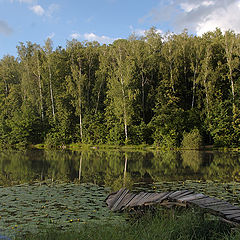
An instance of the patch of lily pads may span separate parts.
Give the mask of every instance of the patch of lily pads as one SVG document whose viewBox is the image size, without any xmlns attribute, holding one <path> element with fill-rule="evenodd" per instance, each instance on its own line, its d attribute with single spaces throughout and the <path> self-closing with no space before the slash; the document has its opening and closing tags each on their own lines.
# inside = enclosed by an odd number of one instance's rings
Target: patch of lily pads
<svg viewBox="0 0 240 240">
<path fill-rule="evenodd" d="M 45 226 L 49 226 L 53 225 L 60 230 L 67 230 L 70 226 L 78 228 L 81 224 L 85 224 L 91 221 L 96 221 L 100 223 L 120 221 L 124 221 L 122 216 L 110 213 L 105 205 L 104 200 L 109 191 L 109 189 L 92 184 L 57 183 L 45 182 L 46 183 L 25 184 L 9 187 L 0 187 L 0 235 L 7 236 L 13 239 L 16 235 L 29 233 L 27 232 L 35 233 L 44 231 Z"/>
</svg>

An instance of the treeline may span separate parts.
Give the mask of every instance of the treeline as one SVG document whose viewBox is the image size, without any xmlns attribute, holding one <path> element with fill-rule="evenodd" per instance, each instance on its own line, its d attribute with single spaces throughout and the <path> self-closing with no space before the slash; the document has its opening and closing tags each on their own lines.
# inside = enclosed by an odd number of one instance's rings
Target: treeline
<svg viewBox="0 0 240 240">
<path fill-rule="evenodd" d="M 201 136 L 206 144 L 214 144 L 218 146 L 240 146 L 240 106 L 239 101 L 240 79 L 240 36 L 230 31 L 223 34 L 219 29 L 205 34 L 201 37 L 190 35 L 185 31 L 180 34 L 167 34 L 163 36 L 158 33 L 155 28 L 150 28 L 142 38 L 132 35 L 127 39 L 120 39 L 109 45 L 101 45 L 96 42 L 80 42 L 76 40 L 68 41 L 66 48 L 59 47 L 53 50 L 51 39 L 46 40 L 44 47 L 31 42 L 21 43 L 17 47 L 19 57 L 5 56 L 0 60 L 0 142 L 2 146 L 21 146 L 31 144 L 44 143 L 49 146 L 63 145 L 75 142 L 102 144 L 139 144 L 143 143 L 166 147 L 175 147 L 180 146 L 183 139 L 190 133 L 192 138 Z"/>
</svg>

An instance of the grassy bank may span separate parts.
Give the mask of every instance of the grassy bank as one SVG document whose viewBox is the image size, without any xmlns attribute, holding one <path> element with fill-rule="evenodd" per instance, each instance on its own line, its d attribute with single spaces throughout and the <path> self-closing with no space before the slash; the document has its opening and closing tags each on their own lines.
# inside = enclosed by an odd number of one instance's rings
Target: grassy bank
<svg viewBox="0 0 240 240">
<path fill-rule="evenodd" d="M 161 146 L 144 144 L 134 145 L 130 144 L 124 145 L 104 144 L 95 145 L 95 144 L 74 143 L 71 143 L 73 144 L 56 146 L 55 147 L 42 144 L 32 145 L 28 145 L 28 148 L 32 149 L 66 149 L 75 151 L 84 150 L 102 150 L 104 151 L 109 150 L 113 150 L 134 151 L 145 151 L 166 150 L 172 150 L 176 151 L 185 150 L 194 150 L 211 151 L 215 150 L 216 151 L 221 151 L 226 152 L 231 151 L 235 151 L 239 152 L 240 148 L 234 147 L 236 148 L 224 147 L 220 147 L 212 145 L 202 146 L 200 148 L 196 147 L 196 148 L 192 147 L 188 148 L 181 147 L 177 147 L 169 148 Z"/>
<path fill-rule="evenodd" d="M 157 240 L 161 239 L 166 240 L 202 240 L 206 239 L 211 240 L 234 240 L 240 239 L 240 232 L 238 229 L 232 230 L 229 225 L 219 221 L 218 219 L 211 216 L 208 216 L 203 219 L 198 216 L 200 216 L 198 212 L 193 213 L 189 211 L 181 213 L 177 212 L 173 217 L 170 211 L 164 211 L 162 210 L 153 216 L 151 213 L 147 213 L 142 217 L 137 219 L 135 218 L 131 219 L 124 224 L 119 225 L 90 223 L 84 224 L 78 229 L 69 229 L 69 231 L 62 232 L 58 227 L 50 228 L 46 227 L 41 233 L 24 235 L 24 236 L 18 235 L 17 240 L 23 239 L 28 240 L 32 239 L 37 240 L 53 240 L 57 239 L 60 240 L 69 239 L 73 240 L 77 239 L 90 240 L 113 240 L 111 239 L 120 240 L 124 239 L 131 240 Z"/>
</svg>

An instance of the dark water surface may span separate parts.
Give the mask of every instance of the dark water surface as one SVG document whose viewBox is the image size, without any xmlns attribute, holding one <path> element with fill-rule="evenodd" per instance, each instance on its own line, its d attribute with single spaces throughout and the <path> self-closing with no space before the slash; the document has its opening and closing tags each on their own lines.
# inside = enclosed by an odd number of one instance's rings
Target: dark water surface
<svg viewBox="0 0 240 240">
<path fill-rule="evenodd" d="M 240 154 L 236 152 L 218 152 L 186 151 L 179 152 L 169 151 L 137 152 L 125 151 L 100 151 L 96 150 L 88 151 L 54 151 L 32 150 L 27 152 L 7 151 L 0 153 L 0 185 L 5 186 L 13 185 L 23 183 L 28 183 L 48 180 L 66 182 L 72 182 L 77 181 L 81 183 L 92 183 L 101 186 L 116 188 L 121 187 L 121 185 L 126 184 L 130 187 L 139 182 L 146 183 L 150 183 L 162 181 L 208 180 L 220 180 L 226 182 L 236 181 L 240 180 Z"/>
<path fill-rule="evenodd" d="M 84 151 L 54 151 L 32 150 L 26 152 L 14 151 L 1 151 L 0 156 L 0 235 L 10 236 L 12 240 L 17 235 L 32 232 L 36 233 L 54 225 L 59 230 L 68 230 L 70 226 L 78 228 L 82 224 L 86 224 L 91 221 L 95 221 L 99 223 L 110 222 L 124 223 L 125 218 L 121 215 L 109 212 L 105 204 L 104 200 L 108 193 L 124 186 L 136 191 L 163 191 L 187 189 L 224 199 L 235 204 L 240 204 L 240 154 L 236 152 L 213 152 L 191 151 L 176 152 L 172 151 L 155 151 L 151 152 L 141 151 L 102 151 L 98 150 Z"/>
</svg>

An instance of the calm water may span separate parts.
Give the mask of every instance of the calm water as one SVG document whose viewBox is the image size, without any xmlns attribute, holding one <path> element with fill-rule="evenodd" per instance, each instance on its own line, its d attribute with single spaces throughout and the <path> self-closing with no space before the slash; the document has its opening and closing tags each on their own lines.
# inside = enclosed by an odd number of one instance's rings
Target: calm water
<svg viewBox="0 0 240 240">
<path fill-rule="evenodd" d="M 24 152 L 8 151 L 0 153 L 0 185 L 5 186 L 13 185 L 23 183 L 29 183 L 49 180 L 54 181 L 68 182 L 93 183 L 100 186 L 110 187 L 113 189 L 118 188 L 125 184 L 130 187 L 137 183 L 152 183 L 162 181 L 208 180 L 220 180 L 225 182 L 236 181 L 240 180 L 240 154 L 236 152 L 214 152 L 192 151 L 175 152 L 173 151 L 136 152 L 126 151 L 100 151 L 96 150 L 79 152 L 67 151 L 54 151 L 32 150 Z"/>
<path fill-rule="evenodd" d="M 109 192 L 125 186 L 135 191 L 145 190 L 152 191 L 164 191 L 182 189 L 187 189 L 224 199 L 235 204 L 240 204 L 240 155 L 235 152 L 205 152 L 193 151 L 175 152 L 171 151 L 161 152 L 101 151 L 96 150 L 86 151 L 53 151 L 34 150 L 25 152 L 5 151 L 0 153 L 0 235 L 9 236 L 12 240 L 17 236 L 25 234 L 29 232 L 36 233 L 54 225 L 57 229 L 65 231 L 72 227 L 79 229 L 81 225 L 95 220 L 100 224 L 104 223 L 125 221 L 125 216 L 111 213 L 107 208 L 104 200 Z"/>
</svg>

